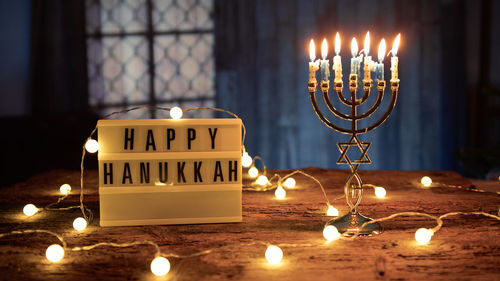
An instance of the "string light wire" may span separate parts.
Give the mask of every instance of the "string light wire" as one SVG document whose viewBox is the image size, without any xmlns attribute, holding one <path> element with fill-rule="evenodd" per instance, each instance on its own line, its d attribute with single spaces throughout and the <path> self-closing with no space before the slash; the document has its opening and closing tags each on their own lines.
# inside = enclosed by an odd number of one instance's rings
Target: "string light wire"
<svg viewBox="0 0 500 281">
<path fill-rule="evenodd" d="M 38 233 L 48 234 L 57 238 L 61 243 L 64 249 L 68 249 L 75 252 L 82 251 L 89 251 L 99 247 L 109 246 L 121 248 L 142 245 L 146 245 L 153 246 L 155 250 L 155 257 L 188 258 L 209 254 L 215 251 L 240 246 L 260 245 L 269 246 L 273 244 L 262 241 L 255 241 L 242 243 L 228 244 L 185 255 L 173 254 L 175 253 L 162 254 L 158 244 L 150 240 L 136 241 L 125 243 L 101 242 L 91 245 L 69 248 L 63 237 L 56 233 L 51 231 L 40 229 L 29 229 L 25 230 L 17 230 L 5 233 L 0 233 L 0 238 L 11 235 L 20 235 Z M 464 215 L 480 215 L 495 219 L 500 221 L 500 216 L 498 216 L 483 212 L 451 212 L 438 216 L 420 212 L 400 212 L 384 217 L 365 222 L 360 228 L 362 228 L 371 223 L 386 221 L 401 216 L 423 216 L 435 220 L 437 225 L 431 229 L 434 234 L 441 229 L 443 225 L 443 219 L 451 216 Z M 84 161 L 86 152 L 84 143 L 82 150 L 80 181 L 80 205 L 58 208 L 53 207 L 67 198 L 69 194 L 62 196 L 55 202 L 48 205 L 40 210 L 67 210 L 79 208 L 87 221 L 92 220 L 92 212 L 83 204 L 84 194 Z M 277 174 L 273 175 L 268 183 L 272 187 L 261 187 L 258 189 L 254 187 L 247 187 L 246 190 L 269 190 L 277 188 L 283 181 L 292 176 L 298 174 L 302 175 L 311 179 L 317 183 L 321 190 L 328 206 L 331 206 L 325 190 L 321 182 L 313 176 L 300 170 L 296 170 L 282 177 Z M 154 106 L 139 106 L 124 110 L 110 113 L 103 118 L 106 119 L 114 115 L 121 114 L 140 109 L 153 109 L 170 111 L 170 108 Z M 237 115 L 229 111 L 217 108 L 205 107 L 195 107 L 183 110 L 185 112 L 201 109 L 207 109 L 226 113 L 234 117 L 240 119 Z M 317 245 L 309 243 L 297 244 L 284 243 L 275 245 L 290 247 L 312 247 Z M 341 239 L 351 240 L 360 236 L 359 233 L 355 233 L 351 236 L 347 237 L 341 236 Z M 255 156 L 253 160 L 260 160 L 264 168 L 263 171 L 266 172 L 266 168 L 264 162 L 261 157 Z M 244 140 L 246 132 L 245 126 L 243 124 L 242 148 L 244 152 Z M 87 140 L 91 139 L 97 129 L 97 125 L 92 131 Z M 441 184 L 444 186 L 460 188 L 464 187 Z M 469 191 L 486 192 L 482 190 L 465 189 Z M 375 185 L 368 184 L 364 184 L 364 186 L 375 188 Z M 343 195 L 333 200 L 343 199 Z M 270 182 L 276 180 L 275 186 Z"/>
</svg>

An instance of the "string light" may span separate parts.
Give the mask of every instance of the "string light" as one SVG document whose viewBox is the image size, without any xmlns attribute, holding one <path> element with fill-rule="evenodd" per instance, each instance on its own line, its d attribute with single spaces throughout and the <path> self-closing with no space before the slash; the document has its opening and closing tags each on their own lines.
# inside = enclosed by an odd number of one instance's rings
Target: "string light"
<svg viewBox="0 0 500 281">
<path fill-rule="evenodd" d="M 329 205 L 327 211 L 327 216 L 335 216 L 333 217 L 339 216 L 339 212 L 338 209 L 331 205 Z"/>
<path fill-rule="evenodd" d="M 98 151 L 99 147 L 99 145 L 97 141 L 93 139 L 89 138 L 86 142 L 85 145 L 85 149 L 90 153 L 94 153 Z"/>
<path fill-rule="evenodd" d="M 429 177 L 427 176 L 425 176 L 421 178 L 421 184 L 426 187 L 430 187 L 432 183 L 432 179 Z"/>
<path fill-rule="evenodd" d="M 73 228 L 78 231 L 82 231 L 86 228 L 88 224 L 86 220 L 85 219 L 81 217 L 77 217 L 73 222 Z"/>
<path fill-rule="evenodd" d="M 170 263 L 167 258 L 161 257 L 156 257 L 151 263 L 150 269 L 151 267 L 151 272 L 155 275 L 161 277 L 161 276 L 165 276 L 170 270 Z"/>
<path fill-rule="evenodd" d="M 259 173 L 258 169 L 254 166 L 252 166 L 248 171 L 248 173 L 251 178 L 256 178 L 259 174 Z"/>
<path fill-rule="evenodd" d="M 288 178 L 283 182 L 283 186 L 287 188 L 294 188 L 296 186 L 296 182 L 294 178 L 290 177 Z"/>
<path fill-rule="evenodd" d="M 251 166 L 253 162 L 253 160 L 247 152 L 245 152 L 247 151 L 243 152 L 242 159 L 242 166 L 246 168 L 247 168 Z"/>
<path fill-rule="evenodd" d="M 273 245 L 269 245 L 265 253 L 265 257 L 270 264 L 274 264 L 275 265 L 280 263 L 283 257 L 283 252 L 280 247 Z"/>
<path fill-rule="evenodd" d="M 263 186 L 267 185 L 269 182 L 268 178 L 264 175 L 262 175 L 258 177 L 256 181 L 257 184 Z"/>
<path fill-rule="evenodd" d="M 285 199 L 286 196 L 286 192 L 284 188 L 280 185 L 276 188 L 275 193 L 275 197 L 280 200 Z"/>
<path fill-rule="evenodd" d="M 66 195 L 70 193 L 71 191 L 71 186 L 68 184 L 64 184 L 62 185 L 61 185 L 59 190 L 61 194 Z"/>
<path fill-rule="evenodd" d="M 379 198 L 385 198 L 386 194 L 386 189 L 382 187 L 377 186 L 377 187 L 374 188 L 375 194 L 376 197 Z"/>
<path fill-rule="evenodd" d="M 415 238 L 419 244 L 427 244 L 431 238 L 443 225 L 443 218 L 454 215 L 481 215 L 500 220 L 500 209 L 499 216 L 497 216 L 482 212 L 455 212 L 447 213 L 438 217 L 424 213 L 410 212 L 397 213 L 383 218 L 375 219 L 365 223 L 362 227 L 367 224 L 387 220 L 399 216 L 424 216 L 436 220 L 438 225 L 432 229 L 421 228 L 416 231 Z M 170 269 L 170 264 L 168 260 L 160 256 L 160 250 L 158 245 L 151 241 L 133 241 L 135 242 L 119 244 L 102 242 L 92 245 L 72 248 L 71 251 L 91 250 L 99 246 L 107 245 L 115 247 L 126 247 L 143 244 L 153 245 L 157 251 L 157 257 L 151 262 L 151 270 L 155 275 L 162 276 L 168 273 Z M 221 249 L 238 245 L 247 245 L 262 244 L 269 245 L 265 254 L 267 261 L 273 264 L 279 264 L 283 257 L 283 252 L 278 246 L 270 245 L 264 242 L 255 242 L 226 245 L 183 256 L 172 254 L 167 255 L 168 257 L 185 258 L 193 257 L 210 253 L 217 249 Z M 24 230 L 20 231 L 13 231 L 9 233 L 0 233 L 0 238 L 7 235 L 33 233 L 47 233 L 56 236 L 61 242 L 63 246 L 56 244 L 51 245 L 47 248 L 46 255 L 47 259 L 52 262 L 59 262 L 64 256 L 64 250 L 67 246 L 62 237 L 52 232 L 45 230 Z M 323 231 L 323 236 L 329 241 L 337 239 L 351 239 L 360 235 L 357 233 L 348 238 L 343 237 L 334 226 L 326 226 Z M 331 210 L 339 211 L 329 204 L 324 188 L 316 178 L 301 171 L 297 170 L 284 177 L 284 179 L 294 174 L 300 173 L 314 180 L 318 183 L 322 190 L 328 205 L 327 216 Z M 83 204 L 83 160 L 85 153 L 84 149 L 82 156 L 80 206 L 85 217 L 86 208 Z M 286 192 L 280 184 L 282 179 L 279 175 L 275 175 L 270 179 L 264 176 L 266 182 L 265 185 L 270 184 L 272 180 L 277 176 L 278 180 L 278 189 L 282 189 Z M 33 214 L 40 210 L 32 204 L 29 204 L 24 207 L 35 211 Z M 290 246 L 311 246 L 311 244 L 287 244 Z M 121 112 L 126 112 L 143 107 L 138 107 Z M 66 196 L 59 198 L 58 203 L 66 197 Z M 86 225 L 87 221 L 83 218 L 78 218 L 74 220 L 83 219 Z M 95 133 L 95 129 L 91 132 L 91 136 Z M 60 208 L 61 209 L 69 209 L 74 207 Z M 42 209 L 51 210 L 46 207 Z M 115 112 L 109 115 L 117 114 Z M 22 211 L 27 215 L 25 210 Z M 336 199 L 345 197 L 342 196 Z"/>
<path fill-rule="evenodd" d="M 51 262 L 56 263 L 54 262 L 59 262 L 64 256 L 65 252 L 63 248 L 58 244 L 53 244 L 49 246 L 46 251 L 46 258 Z"/>
<path fill-rule="evenodd" d="M 341 236 L 336 227 L 332 225 L 329 225 L 324 228 L 323 233 L 324 238 L 329 242 L 339 239 Z"/>
<path fill-rule="evenodd" d="M 432 237 L 434 233 L 431 229 L 423 228 L 419 228 L 415 233 L 415 239 L 419 245 L 424 245 L 428 244 Z"/>
<path fill-rule="evenodd" d="M 28 204 L 24 206 L 23 211 L 24 214 L 29 217 L 30 216 L 32 216 L 38 212 L 39 210 L 35 205 L 31 204 Z"/>
<path fill-rule="evenodd" d="M 170 109 L 170 117 L 175 120 L 178 120 L 182 118 L 183 114 L 183 112 L 181 108 L 179 107 L 174 107 Z"/>
</svg>

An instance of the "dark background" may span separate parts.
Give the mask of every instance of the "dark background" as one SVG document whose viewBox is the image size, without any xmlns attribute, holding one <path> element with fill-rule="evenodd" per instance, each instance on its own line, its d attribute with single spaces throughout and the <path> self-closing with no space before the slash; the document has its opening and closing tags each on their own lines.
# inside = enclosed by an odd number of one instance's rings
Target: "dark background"
<svg viewBox="0 0 500 281">
<path fill-rule="evenodd" d="M 403 34 L 399 53 L 401 88 L 396 108 L 386 123 L 361 139 L 374 141 L 369 154 L 374 163 L 361 169 L 393 169 L 456 170 L 467 176 L 483 178 L 494 173 L 499 166 L 500 112 L 500 52 L 500 17 L 495 17 L 500 11 L 500 1 L 484 0 L 398 1 L 394 0 L 336 1 L 317 0 L 261 1 L 214 0 L 216 83 L 217 106 L 230 110 L 241 116 L 248 129 L 246 146 L 251 155 L 261 155 L 270 168 L 299 168 L 313 166 L 332 168 L 345 168 L 335 164 L 339 154 L 335 141 L 346 141 L 346 137 L 328 129 L 317 119 L 308 100 L 307 83 L 308 42 L 313 37 L 318 44 L 325 36 L 331 43 L 336 30 L 342 34 L 344 75 L 348 67 L 348 44 L 353 35 L 361 42 L 368 29 L 372 35 L 372 57 L 381 38 L 386 37 L 389 47 L 397 33 Z M 0 185 L 7 185 L 24 179 L 37 172 L 58 168 L 79 169 L 82 145 L 98 118 L 89 108 L 85 29 L 85 6 L 83 1 L 19 0 L 0 3 L 0 34 L 2 38 L 0 49 L 0 115 L 2 159 Z M 90 167 L 97 167 L 94 155 L 87 162 Z M 386 79 L 389 72 L 386 60 Z M 374 118 L 384 113 L 379 111 Z"/>
</svg>

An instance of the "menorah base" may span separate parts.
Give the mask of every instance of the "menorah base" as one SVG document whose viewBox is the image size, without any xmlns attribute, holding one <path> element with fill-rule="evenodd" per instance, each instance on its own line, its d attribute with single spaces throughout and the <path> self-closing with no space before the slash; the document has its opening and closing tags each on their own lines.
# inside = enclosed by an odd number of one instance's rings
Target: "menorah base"
<svg viewBox="0 0 500 281">
<path fill-rule="evenodd" d="M 362 215 L 358 213 L 354 213 L 351 211 L 343 216 L 332 219 L 328 221 L 326 225 L 331 225 L 336 227 L 339 233 L 345 236 L 351 236 L 357 233 L 360 235 L 367 236 L 377 235 L 382 233 L 382 226 L 378 223 L 369 223 L 362 227 L 363 224 L 372 220 L 372 219 Z"/>
</svg>

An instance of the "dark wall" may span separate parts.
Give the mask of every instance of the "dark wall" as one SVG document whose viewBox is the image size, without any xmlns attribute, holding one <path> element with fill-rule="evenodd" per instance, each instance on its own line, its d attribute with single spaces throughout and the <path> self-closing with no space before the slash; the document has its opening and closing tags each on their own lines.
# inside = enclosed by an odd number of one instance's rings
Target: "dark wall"
<svg viewBox="0 0 500 281">
<path fill-rule="evenodd" d="M 0 1 L 0 34 L 2 37 L 2 42 L 0 45 L 0 117 L 24 115 L 28 113 L 28 94 L 29 76 L 30 54 L 30 27 L 31 1 L 27 0 L 21 0 L 17 1 Z"/>
<path fill-rule="evenodd" d="M 388 120 L 381 127 L 361 137 L 374 143 L 368 153 L 374 163 L 361 169 L 429 169 L 464 170 L 463 165 L 458 161 L 460 153 L 469 145 L 493 145 L 499 141 L 493 136 L 488 144 L 476 142 L 476 137 L 467 135 L 485 121 L 486 116 L 468 124 L 470 116 L 469 91 L 476 91 L 481 84 L 466 75 L 474 66 L 477 74 L 485 62 L 474 59 L 481 56 L 499 55 L 490 52 L 480 44 L 490 44 L 488 37 L 494 38 L 498 31 L 483 34 L 485 20 L 491 17 L 498 4 L 490 5 L 492 1 L 428 1 L 422 0 L 406 1 L 384 0 L 328 1 L 324 0 L 242 1 L 217 0 L 216 13 L 217 26 L 216 31 L 217 91 L 220 105 L 241 114 L 248 129 L 247 148 L 251 154 L 263 156 L 269 166 L 277 168 L 299 168 L 313 165 L 332 168 L 346 168 L 335 164 L 339 155 L 335 142 L 346 141 L 348 137 L 327 129 L 316 116 L 309 101 L 306 85 L 308 77 L 308 56 L 307 47 L 310 39 L 314 38 L 318 46 L 323 38 L 328 38 L 331 58 L 334 32 L 340 31 L 343 39 L 342 53 L 345 78 L 347 77 L 350 54 L 350 39 L 355 35 L 360 43 L 368 29 L 372 33 L 372 56 L 383 36 L 391 44 L 396 34 L 402 32 L 402 42 L 399 53 L 401 86 L 397 106 Z M 381 110 L 372 115 L 375 121 L 382 115 L 389 102 L 387 97 L 382 103 Z M 389 74 L 389 61 L 386 59 L 386 79 Z M 480 93 L 472 96 L 481 100 Z M 367 103 L 374 103 L 373 95 Z M 362 125 L 374 121 L 363 121 Z M 485 24 L 491 28 L 495 24 Z"/>
<path fill-rule="evenodd" d="M 346 141 L 346 137 L 328 129 L 318 120 L 311 107 L 306 87 L 307 80 L 308 42 L 313 37 L 318 44 L 324 36 L 332 45 L 334 33 L 339 30 L 343 39 L 342 57 L 346 76 L 349 63 L 349 40 L 355 35 L 360 43 L 367 29 L 372 33 L 372 56 L 382 36 L 391 44 L 397 32 L 402 34 L 402 44 L 399 52 L 401 87 L 397 106 L 389 119 L 380 128 L 360 138 L 374 142 L 368 154 L 375 164 L 361 169 L 447 169 L 458 170 L 474 176 L 482 176 L 498 164 L 499 121 L 500 53 L 500 25 L 498 17 L 494 17 L 500 10 L 500 2 L 488 0 L 410 0 L 406 1 L 386 0 L 260 0 L 250 1 L 214 0 L 217 106 L 233 111 L 242 117 L 247 127 L 246 149 L 253 155 L 261 155 L 270 168 L 300 168 L 310 166 L 346 168 L 335 164 L 339 155 L 335 142 Z M 0 3 L 0 33 L 4 39 L 0 49 L 0 126 L 5 129 L 0 144 L 5 149 L 1 171 L 2 185 L 21 180 L 37 172 L 58 168 L 79 169 L 80 145 L 96 123 L 96 117 L 88 113 L 84 1 L 44 0 L 20 0 Z M 373 117 L 378 118 L 384 112 L 376 112 Z M 382 108 L 389 102 L 385 98 Z M 374 95 L 367 102 L 373 103 Z"/>
</svg>

